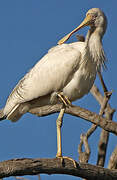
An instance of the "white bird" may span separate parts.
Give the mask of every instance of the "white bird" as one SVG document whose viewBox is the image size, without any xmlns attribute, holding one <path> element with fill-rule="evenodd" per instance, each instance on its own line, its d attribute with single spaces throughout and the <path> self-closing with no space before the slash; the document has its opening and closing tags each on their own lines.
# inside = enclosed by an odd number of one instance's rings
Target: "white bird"
<svg viewBox="0 0 117 180">
<path fill-rule="evenodd" d="M 0 113 L 0 119 L 6 119 L 10 120 L 14 122 L 18 120 L 23 114 L 36 107 L 41 107 L 49 104 L 53 104 L 60 103 L 60 98 L 65 104 L 76 100 L 82 97 L 89 92 L 95 80 L 97 71 L 103 66 L 106 59 L 102 45 L 102 38 L 106 30 L 107 25 L 107 21 L 106 17 L 102 11 L 97 8 L 93 8 L 88 11 L 84 20 L 78 27 L 57 43 L 60 44 L 55 47 L 50 49 L 46 55 L 22 78 L 13 90 L 9 96 L 5 106 Z M 88 31 L 85 42 L 78 42 L 67 44 L 63 44 L 72 34 L 80 29 L 85 26 L 90 26 L 90 29 Z M 60 112 L 57 122 L 57 153 L 56 157 L 62 157 L 61 142 L 61 123 L 64 112 L 64 107 Z"/>
</svg>

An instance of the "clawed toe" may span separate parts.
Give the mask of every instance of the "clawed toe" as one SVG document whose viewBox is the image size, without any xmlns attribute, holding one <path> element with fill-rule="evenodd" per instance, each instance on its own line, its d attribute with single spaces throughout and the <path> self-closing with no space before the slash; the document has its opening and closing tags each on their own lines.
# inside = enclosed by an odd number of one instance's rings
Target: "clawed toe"
<svg viewBox="0 0 117 180">
<path fill-rule="evenodd" d="M 62 164 L 64 164 L 64 159 L 67 159 L 73 162 L 74 167 L 77 168 L 77 164 L 78 165 L 76 161 L 70 157 L 64 156 L 56 156 L 56 158 L 60 158 Z"/>
<path fill-rule="evenodd" d="M 61 92 L 57 94 L 59 95 L 58 96 L 63 103 L 66 107 L 71 106 L 71 103 L 68 97 L 66 96 Z"/>
</svg>

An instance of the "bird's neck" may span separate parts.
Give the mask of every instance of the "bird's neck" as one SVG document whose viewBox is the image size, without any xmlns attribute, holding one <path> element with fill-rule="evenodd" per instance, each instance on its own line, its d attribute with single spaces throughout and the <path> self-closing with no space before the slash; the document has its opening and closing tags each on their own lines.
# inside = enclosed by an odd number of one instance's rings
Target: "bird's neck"
<svg viewBox="0 0 117 180">
<path fill-rule="evenodd" d="M 97 28 L 93 30 L 89 30 L 86 40 L 86 42 L 89 48 L 89 51 L 93 61 L 96 63 L 98 69 L 102 68 L 100 67 L 103 66 L 105 67 L 105 58 L 106 60 L 104 52 L 102 45 L 102 43 L 103 31 L 101 29 Z"/>
</svg>

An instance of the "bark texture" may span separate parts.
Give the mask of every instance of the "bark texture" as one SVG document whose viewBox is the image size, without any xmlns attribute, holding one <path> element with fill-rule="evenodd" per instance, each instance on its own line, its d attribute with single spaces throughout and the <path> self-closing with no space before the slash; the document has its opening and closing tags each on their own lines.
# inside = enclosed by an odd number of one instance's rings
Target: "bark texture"
<svg viewBox="0 0 117 180">
<path fill-rule="evenodd" d="M 85 178 L 88 180 L 116 180 L 117 178 L 117 170 L 111 170 L 107 169 L 97 166 L 85 163 L 82 163 L 78 164 L 77 162 L 77 167 L 74 167 L 74 166 L 73 162 L 67 159 L 64 159 L 63 163 L 61 163 L 61 160 L 57 158 L 51 159 L 27 159 L 23 158 L 25 159 L 14 159 L 2 162 L 0 162 L 0 178 L 8 177 L 13 176 L 31 175 L 35 175 L 43 173 L 50 175 L 51 174 L 65 174 L 80 177 Z"/>
</svg>

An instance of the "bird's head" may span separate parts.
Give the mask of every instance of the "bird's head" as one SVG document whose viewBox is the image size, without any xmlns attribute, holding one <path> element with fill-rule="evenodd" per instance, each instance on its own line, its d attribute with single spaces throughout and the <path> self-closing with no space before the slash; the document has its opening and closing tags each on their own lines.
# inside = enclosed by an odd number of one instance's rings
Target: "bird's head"
<svg viewBox="0 0 117 180">
<path fill-rule="evenodd" d="M 94 28 L 99 28 L 97 27 L 102 28 L 103 28 L 104 33 L 105 33 L 107 25 L 107 19 L 104 13 L 98 8 L 93 8 L 89 10 L 86 14 L 86 18 L 85 19 L 89 16 L 90 22 L 89 21 L 89 26 L 93 27 Z"/>
<path fill-rule="evenodd" d="M 80 29 L 86 26 L 90 26 L 91 28 L 95 29 L 99 27 L 100 29 L 101 27 L 103 32 L 101 33 L 104 34 L 106 30 L 107 24 L 107 19 L 104 13 L 98 8 L 93 8 L 89 10 L 86 14 L 86 16 L 82 23 L 76 28 L 71 32 L 61 39 L 58 43 L 58 44 L 62 44 L 69 39 L 71 35 L 78 31 Z"/>
</svg>

